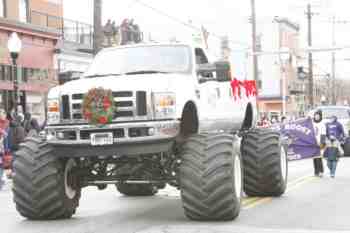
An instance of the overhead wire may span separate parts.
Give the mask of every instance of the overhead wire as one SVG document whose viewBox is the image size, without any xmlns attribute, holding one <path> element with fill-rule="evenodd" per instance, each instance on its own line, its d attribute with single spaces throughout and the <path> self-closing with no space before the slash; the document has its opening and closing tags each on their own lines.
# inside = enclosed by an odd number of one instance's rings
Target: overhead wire
<svg viewBox="0 0 350 233">
<path fill-rule="evenodd" d="M 143 2 L 144 1 L 139 0 L 135 0 L 134 3 L 137 3 L 147 8 L 152 10 L 157 13 L 166 17 L 182 25 L 193 29 L 198 31 L 202 31 L 202 29 L 191 24 L 169 14 L 150 5 Z M 246 50 L 247 49 L 251 46 L 250 45 L 242 42 L 231 40 L 229 39 L 228 41 L 233 44 L 238 45 L 245 46 Z M 209 35 L 211 35 L 221 40 L 224 36 L 223 35 L 219 35 L 213 32 L 209 32 Z"/>
</svg>

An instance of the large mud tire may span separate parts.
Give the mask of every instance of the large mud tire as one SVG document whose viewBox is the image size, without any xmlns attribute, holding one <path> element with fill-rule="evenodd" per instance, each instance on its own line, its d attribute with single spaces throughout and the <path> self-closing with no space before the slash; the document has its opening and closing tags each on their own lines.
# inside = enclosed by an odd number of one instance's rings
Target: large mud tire
<svg viewBox="0 0 350 233">
<path fill-rule="evenodd" d="M 158 191 L 157 187 L 155 185 L 147 184 L 119 184 L 117 185 L 116 186 L 118 191 L 122 194 L 128 196 L 151 196 L 155 195 Z"/>
<path fill-rule="evenodd" d="M 241 152 L 242 156 L 244 171 L 244 191 L 249 196 L 281 196 L 285 191 L 287 186 L 288 166 L 285 147 L 282 143 L 280 134 L 278 132 L 268 129 L 254 129 L 249 132 L 243 137 L 242 144 L 242 148 Z"/>
<path fill-rule="evenodd" d="M 70 218 L 75 212 L 78 206 L 81 193 L 81 188 L 77 189 L 74 193 L 67 194 L 65 174 L 66 174 L 66 161 L 61 160 L 54 156 L 53 150 L 51 146 L 41 139 L 37 138 L 27 138 L 16 154 L 16 158 L 14 162 L 13 193 L 17 211 L 24 217 L 34 220 L 44 220 L 63 219 Z"/>
<path fill-rule="evenodd" d="M 242 173 L 239 146 L 232 135 L 224 134 L 201 134 L 190 136 L 186 141 L 181 152 L 182 160 L 179 171 L 179 179 L 181 194 L 185 215 L 192 220 L 234 220 L 239 214 L 241 205 L 242 185 Z"/>
</svg>

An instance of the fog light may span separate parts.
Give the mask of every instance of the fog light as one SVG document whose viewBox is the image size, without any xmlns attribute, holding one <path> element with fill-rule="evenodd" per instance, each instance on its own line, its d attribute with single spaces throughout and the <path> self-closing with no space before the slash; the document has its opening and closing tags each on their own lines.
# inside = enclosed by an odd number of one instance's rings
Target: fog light
<svg viewBox="0 0 350 233">
<path fill-rule="evenodd" d="M 64 139 L 64 133 L 62 132 L 57 132 L 57 138 L 60 139 Z"/>
<path fill-rule="evenodd" d="M 148 134 L 149 136 L 153 136 L 155 133 L 155 129 L 153 128 L 149 128 L 148 130 Z"/>
</svg>

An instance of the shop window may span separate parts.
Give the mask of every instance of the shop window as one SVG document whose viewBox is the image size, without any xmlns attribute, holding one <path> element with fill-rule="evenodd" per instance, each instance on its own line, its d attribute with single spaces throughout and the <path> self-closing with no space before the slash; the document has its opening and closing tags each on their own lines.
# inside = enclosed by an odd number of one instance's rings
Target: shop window
<svg viewBox="0 0 350 233">
<path fill-rule="evenodd" d="M 28 68 L 22 68 L 22 81 L 24 82 L 28 82 Z"/>
<path fill-rule="evenodd" d="M 0 0 L 0 17 L 6 17 L 6 5 L 5 0 Z"/>
<path fill-rule="evenodd" d="M 12 71 L 11 73 L 12 69 L 11 70 L 12 66 L 6 65 L 5 65 L 3 67 L 4 80 L 11 81 L 12 81 Z"/>
<path fill-rule="evenodd" d="M 5 80 L 4 69 L 4 65 L 0 65 L 0 80 L 4 81 Z"/>
<path fill-rule="evenodd" d="M 24 22 L 24 23 L 28 22 L 29 9 L 28 4 L 28 0 L 19 0 L 19 18 L 20 22 Z"/>
</svg>

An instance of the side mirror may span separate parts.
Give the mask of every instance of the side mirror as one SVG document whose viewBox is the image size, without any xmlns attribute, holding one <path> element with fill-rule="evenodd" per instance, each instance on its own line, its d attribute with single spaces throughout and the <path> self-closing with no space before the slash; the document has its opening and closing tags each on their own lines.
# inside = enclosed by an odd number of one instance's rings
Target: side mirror
<svg viewBox="0 0 350 233">
<path fill-rule="evenodd" d="M 201 64 L 197 65 L 197 73 L 201 78 L 200 77 L 200 82 L 210 81 L 211 80 L 215 80 L 220 82 L 231 81 L 230 65 L 229 62 L 225 61 L 220 61 L 213 63 Z M 215 77 L 214 75 L 215 72 Z"/>
<path fill-rule="evenodd" d="M 197 74 L 199 77 L 199 82 L 202 83 L 209 81 L 213 81 L 217 79 L 214 78 L 215 66 L 213 64 L 207 63 L 205 64 L 198 64 L 197 67 Z"/>
<path fill-rule="evenodd" d="M 218 61 L 214 63 L 216 68 L 216 77 L 219 82 L 224 82 L 233 80 L 231 78 L 231 74 L 230 69 L 231 71 L 230 64 L 230 63 L 226 61 Z"/>
</svg>

